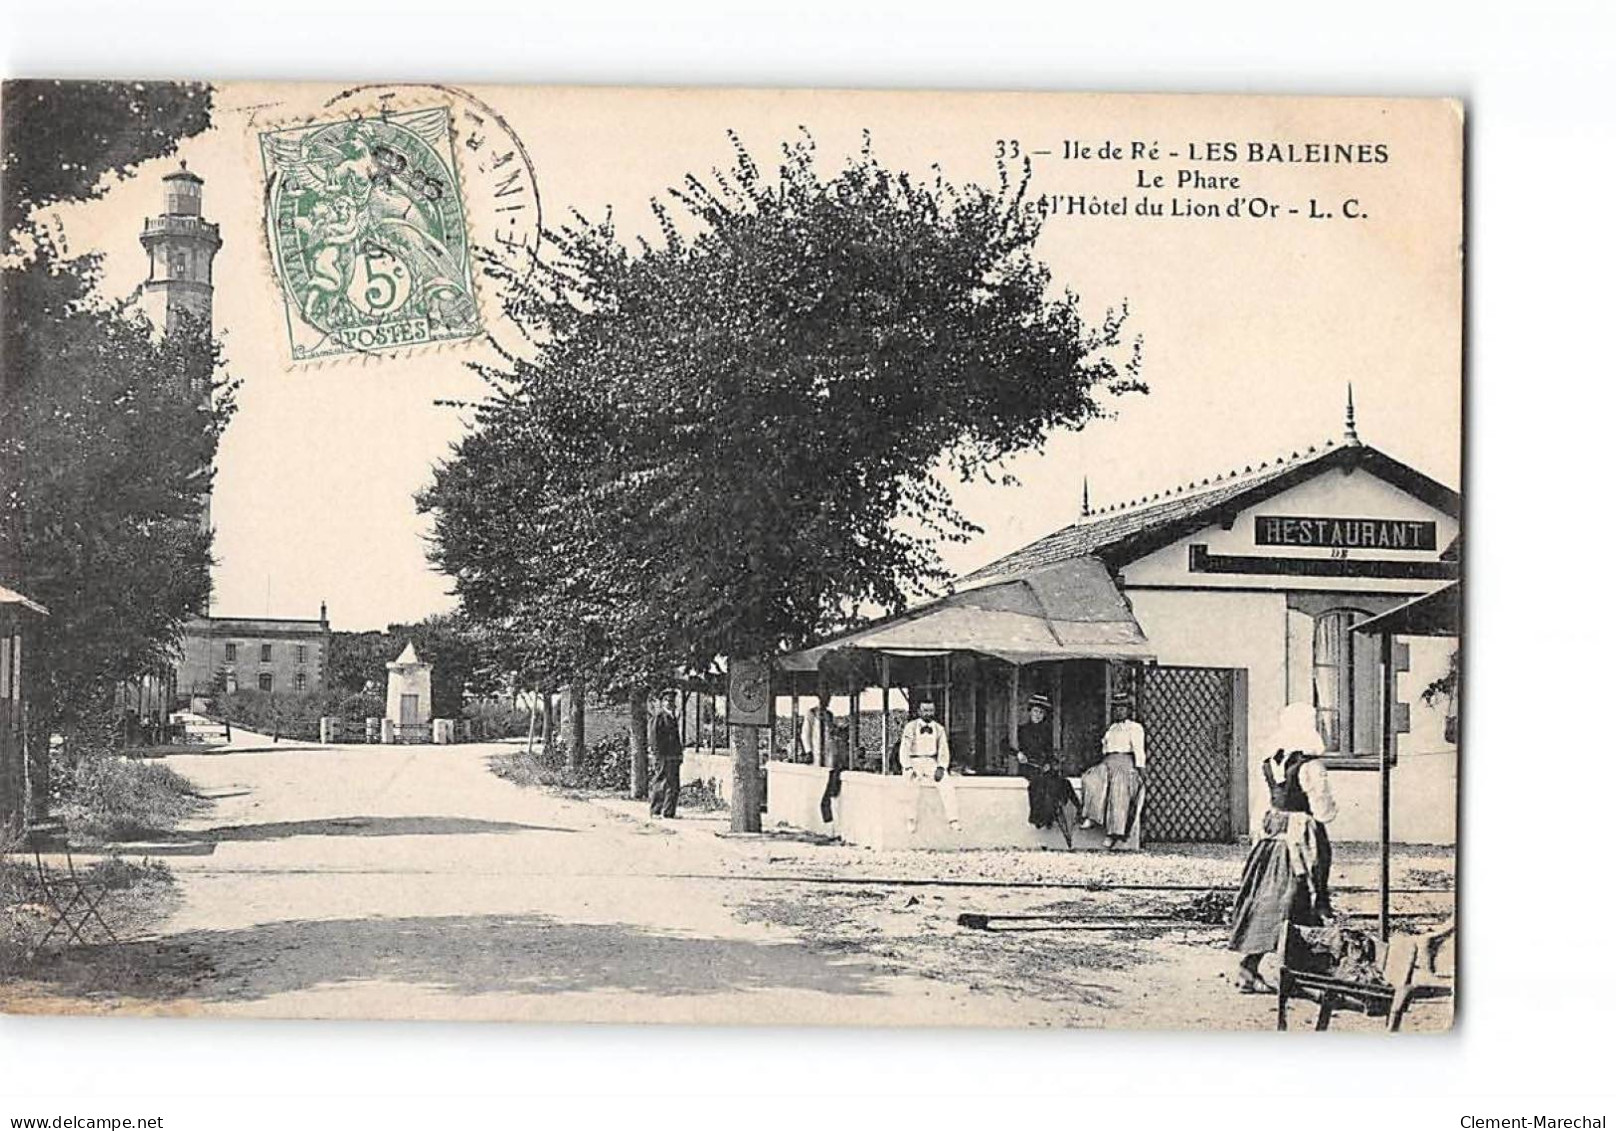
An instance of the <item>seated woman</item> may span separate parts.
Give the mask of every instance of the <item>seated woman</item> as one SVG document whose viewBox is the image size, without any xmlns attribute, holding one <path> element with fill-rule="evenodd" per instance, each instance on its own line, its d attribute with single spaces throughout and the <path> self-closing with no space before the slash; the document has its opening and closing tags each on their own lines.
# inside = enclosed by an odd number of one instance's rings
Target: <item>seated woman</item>
<svg viewBox="0 0 1616 1131">
<path fill-rule="evenodd" d="M 1298 702 L 1283 709 L 1276 731 L 1263 748 L 1272 751 L 1260 767 L 1270 793 L 1270 808 L 1263 818 L 1262 835 L 1253 842 L 1232 911 L 1230 949 L 1242 954 L 1235 986 L 1243 993 L 1274 992 L 1259 972 L 1261 958 L 1284 945 L 1287 925 L 1320 926 L 1331 916 L 1328 885 L 1332 851 L 1325 825 L 1335 817 L 1336 808 L 1322 761 L 1323 743 L 1317 730 L 1314 707 Z"/>
<path fill-rule="evenodd" d="M 1015 741 L 1012 747 L 1014 761 L 1010 768 L 1012 772 L 1025 774 L 1024 766 L 1046 767 L 1056 761 L 1053 739 L 1053 728 L 1050 719 L 1051 704 L 1047 696 L 1035 694 L 1028 698 L 1028 719 L 1017 727 Z"/>
<path fill-rule="evenodd" d="M 1079 800 L 1061 769 L 1059 757 L 1054 749 L 1052 725 L 1049 720 L 1051 702 L 1045 695 L 1034 694 L 1028 700 L 1028 721 L 1018 726 L 1013 765 L 1017 773 L 1028 780 L 1029 822 L 1037 828 L 1059 827 L 1068 848 L 1072 847 L 1072 830 L 1066 806 L 1078 807 Z"/>
<path fill-rule="evenodd" d="M 1145 761 L 1145 734 L 1142 725 L 1134 719 L 1131 706 L 1125 703 L 1114 703 L 1111 711 L 1112 721 L 1102 738 L 1102 760 L 1084 772 L 1081 784 L 1082 828 L 1104 827 L 1107 849 L 1113 849 L 1130 835 L 1143 781 L 1142 771 Z"/>
</svg>

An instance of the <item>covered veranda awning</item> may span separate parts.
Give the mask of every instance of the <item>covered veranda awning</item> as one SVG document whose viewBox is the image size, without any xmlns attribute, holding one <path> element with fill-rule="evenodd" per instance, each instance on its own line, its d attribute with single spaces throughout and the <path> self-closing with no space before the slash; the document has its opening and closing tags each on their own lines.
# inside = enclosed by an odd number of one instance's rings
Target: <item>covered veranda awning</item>
<svg viewBox="0 0 1616 1131">
<path fill-rule="evenodd" d="M 1353 625 L 1353 632 L 1374 635 L 1388 634 L 1410 636 L 1458 636 L 1462 603 L 1461 582 L 1455 582 L 1440 589 Z"/>
<path fill-rule="evenodd" d="M 824 655 L 839 649 L 852 648 L 898 655 L 921 656 L 970 651 L 991 656 L 1016 665 L 1067 659 L 1153 660 L 1152 648 L 1102 561 L 1088 557 L 1014 578 L 959 592 L 847 632 L 782 657 L 777 664 L 786 671 L 815 671 Z"/>
<path fill-rule="evenodd" d="M 1462 581 L 1453 583 L 1354 625 L 1354 633 L 1379 636 L 1381 640 L 1381 666 L 1384 682 L 1382 690 L 1382 746 L 1380 766 L 1380 933 L 1383 941 L 1390 938 L 1391 767 L 1395 761 L 1397 736 L 1392 711 L 1397 698 L 1397 668 L 1393 661 L 1393 643 L 1396 636 L 1459 637 L 1462 623 Z"/>
</svg>

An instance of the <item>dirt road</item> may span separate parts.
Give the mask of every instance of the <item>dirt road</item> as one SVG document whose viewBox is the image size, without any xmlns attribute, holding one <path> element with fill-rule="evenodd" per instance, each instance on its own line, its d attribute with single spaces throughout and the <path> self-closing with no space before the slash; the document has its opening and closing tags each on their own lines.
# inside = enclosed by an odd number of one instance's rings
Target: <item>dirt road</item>
<svg viewBox="0 0 1616 1131">
<path fill-rule="evenodd" d="M 125 846 L 125 853 L 166 859 L 179 880 L 182 905 L 157 938 L 131 945 L 164 968 L 160 993 L 100 1003 L 113 1010 L 265 1016 L 691 1022 L 909 1023 L 1025 1024 L 1027 1007 L 808 947 L 787 929 L 731 912 L 721 880 L 681 878 L 719 873 L 731 864 L 725 842 L 709 835 L 682 835 L 582 800 L 515 786 L 488 773 L 486 760 L 498 747 L 327 747 L 171 758 L 170 764 L 215 800 L 209 816 L 168 843 Z"/>
<path fill-rule="evenodd" d="M 1227 980 L 1232 961 L 1216 928 L 984 934 L 959 927 L 958 913 L 1159 909 L 1161 896 L 904 884 L 913 879 L 1074 883 L 1160 882 L 1229 883 L 1239 874 L 1240 849 L 1131 855 L 1004 852 L 882 853 L 777 837 L 729 839 L 722 816 L 654 823 L 639 803 L 563 796 L 510 783 L 488 771 L 499 746 L 282 748 L 168 759 L 214 800 L 208 815 L 165 843 L 123 846 L 124 854 L 166 860 L 179 880 L 180 907 L 156 935 L 124 948 L 139 977 L 92 1003 L 11 998 L 10 1008 L 330 1018 L 490 1019 L 618 1022 L 1272 1028 L 1274 999 L 1236 995 Z M 1400 880 L 1428 865 L 1451 876 L 1451 859 L 1404 855 Z M 1342 881 L 1368 880 L 1371 870 L 1342 854 Z M 813 881 L 855 877 L 873 882 L 854 885 Z"/>
</svg>

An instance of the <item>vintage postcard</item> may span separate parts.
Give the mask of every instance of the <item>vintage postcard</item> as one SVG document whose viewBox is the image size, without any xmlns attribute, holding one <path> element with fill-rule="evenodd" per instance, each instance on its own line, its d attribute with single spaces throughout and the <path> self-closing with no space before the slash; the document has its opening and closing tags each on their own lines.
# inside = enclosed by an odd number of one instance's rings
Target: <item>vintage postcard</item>
<svg viewBox="0 0 1616 1131">
<path fill-rule="evenodd" d="M 1443 1030 L 1453 1023 L 1463 555 L 1461 483 L 1464 107 L 1441 99 L 238 83 L 17 81 L 4 87 L 3 496 L 0 509 L 0 1007 L 9 1012 L 808 1025 Z"/>
</svg>

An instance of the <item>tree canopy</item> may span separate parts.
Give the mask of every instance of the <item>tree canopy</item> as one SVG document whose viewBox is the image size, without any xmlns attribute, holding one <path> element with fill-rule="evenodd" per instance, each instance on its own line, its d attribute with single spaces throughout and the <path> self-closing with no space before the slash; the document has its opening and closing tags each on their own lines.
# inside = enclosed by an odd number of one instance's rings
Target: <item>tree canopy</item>
<svg viewBox="0 0 1616 1131">
<path fill-rule="evenodd" d="M 0 116 L 3 151 L 0 155 L 0 176 L 5 182 L 3 221 L 8 244 L 35 208 L 54 203 L 97 198 L 107 189 L 106 174 L 125 179 L 143 161 L 172 154 L 181 140 L 204 131 L 211 120 L 212 87 L 200 83 L 20 80 L 6 82 Z"/>
<path fill-rule="evenodd" d="M 937 544 L 976 533 L 936 473 L 945 468 L 966 480 L 991 473 L 1008 455 L 1039 447 L 1051 428 L 1078 428 L 1108 410 L 1102 398 L 1139 390 L 1139 343 L 1125 335 L 1125 307 L 1089 317 L 1074 293 L 1056 288 L 1034 249 L 1040 222 L 1025 205 L 1026 172 L 1003 169 L 997 187 L 951 186 L 939 176 L 923 181 L 882 166 L 869 146 L 832 175 L 822 174 L 808 137 L 784 147 L 777 172 L 767 176 L 737 141 L 733 167 L 685 180 L 653 205 L 663 230 L 657 242 L 621 239 L 612 219 L 574 218 L 550 232 L 526 273 L 490 264 L 506 283 L 505 314 L 523 339 L 503 342 L 504 363 L 483 369 L 494 390 L 476 409 L 473 428 L 417 500 L 436 520 L 432 560 L 454 579 L 468 615 L 517 627 L 542 640 L 556 666 L 631 684 L 728 655 L 767 655 L 839 625 L 861 606 L 894 609 L 946 583 Z"/>
<path fill-rule="evenodd" d="M 484 631 L 460 614 L 430 616 L 418 622 L 391 624 L 384 631 L 334 632 L 324 674 L 327 690 L 338 694 L 385 693 L 388 674 L 386 664 L 396 659 L 407 643 L 414 642 L 420 659 L 431 664 L 432 700 L 434 717 L 459 717 L 465 698 L 490 696 L 505 689 L 513 672 L 503 662 Z"/>
<path fill-rule="evenodd" d="M 206 608 L 211 535 L 199 522 L 219 436 L 233 409 L 233 387 L 220 374 L 221 356 L 207 326 L 189 322 L 160 337 L 132 304 L 99 295 L 99 261 L 94 255 L 65 258 L 33 213 L 36 206 L 95 196 L 107 171 L 126 176 L 132 163 L 172 152 L 177 138 L 207 126 L 207 90 L 170 84 L 26 83 L 6 85 L 4 151 L 7 239 L 19 248 L 0 271 L 0 310 L 3 314 L 4 425 L 1 429 L 0 574 L 52 610 L 43 645 L 52 720 L 63 724 L 100 701 L 111 684 L 162 668 L 172 655 L 184 620 Z M 24 228 L 30 237 L 25 249 L 15 239 Z"/>
</svg>

